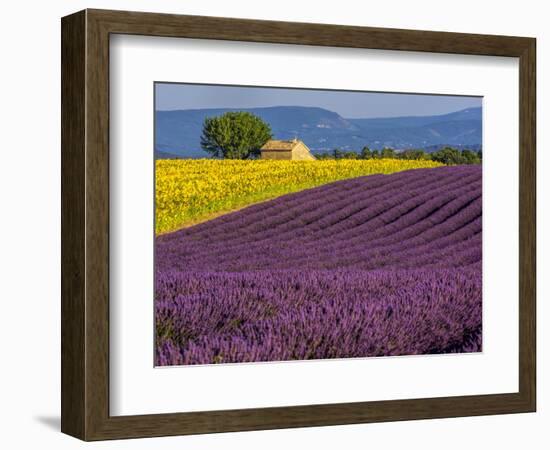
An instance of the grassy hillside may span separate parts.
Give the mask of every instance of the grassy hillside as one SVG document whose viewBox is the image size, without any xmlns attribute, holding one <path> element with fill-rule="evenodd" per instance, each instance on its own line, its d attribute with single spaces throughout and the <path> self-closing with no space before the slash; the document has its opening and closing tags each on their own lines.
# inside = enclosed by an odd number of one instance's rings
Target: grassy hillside
<svg viewBox="0 0 550 450">
<path fill-rule="evenodd" d="M 422 160 L 397 160 L 393 159 L 361 160 L 288 161 L 246 160 L 217 160 L 200 159 L 196 160 L 156 160 L 156 233 L 160 234 L 196 224 L 261 201 L 269 200 L 282 195 L 314 187 L 335 181 L 373 174 L 387 174 L 412 169 L 438 167 L 440 163 Z"/>
</svg>

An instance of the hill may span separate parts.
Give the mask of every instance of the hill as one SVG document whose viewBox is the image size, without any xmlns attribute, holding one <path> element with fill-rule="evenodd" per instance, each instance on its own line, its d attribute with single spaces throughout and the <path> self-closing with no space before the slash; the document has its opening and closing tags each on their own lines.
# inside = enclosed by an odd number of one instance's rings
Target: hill
<svg viewBox="0 0 550 450">
<path fill-rule="evenodd" d="M 386 146 L 398 149 L 417 148 L 429 149 L 435 146 L 451 145 L 480 148 L 482 140 L 482 127 L 481 108 L 471 108 L 443 115 L 358 119 L 347 119 L 332 111 L 321 108 L 294 106 L 241 109 L 259 116 L 271 125 L 274 136 L 280 139 L 291 139 L 296 137 L 304 141 L 313 152 L 322 152 L 336 148 L 358 150 L 366 145 L 374 149 L 379 149 Z M 232 110 L 228 109 L 195 109 L 191 110 L 157 111 L 155 119 L 155 150 L 190 157 L 204 157 L 205 153 L 200 149 L 200 135 L 205 117 L 217 116 Z"/>
<path fill-rule="evenodd" d="M 183 157 L 180 155 L 176 155 L 176 154 L 158 150 L 155 150 L 155 159 L 177 159 Z"/>
<path fill-rule="evenodd" d="M 156 239 L 156 302 L 157 344 L 156 361 L 158 365 L 359 357 L 481 351 L 481 229 L 481 166 L 475 165 L 412 170 L 388 175 L 374 175 L 336 182 L 312 189 L 283 196 Z"/>
<path fill-rule="evenodd" d="M 155 216 L 156 233 L 164 233 L 183 227 L 187 227 L 223 214 L 282 195 L 318 186 L 338 180 L 376 174 L 440 166 L 441 163 L 429 160 L 393 160 L 381 159 L 359 160 L 288 161 L 266 160 L 179 159 L 181 160 L 156 160 Z"/>
</svg>

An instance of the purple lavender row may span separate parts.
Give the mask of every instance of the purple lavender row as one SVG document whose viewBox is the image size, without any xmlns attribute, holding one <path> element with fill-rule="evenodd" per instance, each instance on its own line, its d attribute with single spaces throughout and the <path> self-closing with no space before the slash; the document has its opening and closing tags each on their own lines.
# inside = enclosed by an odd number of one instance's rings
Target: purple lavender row
<svg viewBox="0 0 550 450">
<path fill-rule="evenodd" d="M 321 218 L 326 217 L 328 207 L 330 213 L 334 204 L 338 204 L 341 210 L 349 204 L 355 205 L 359 202 L 370 206 L 384 203 L 392 191 L 397 192 L 413 191 L 418 188 L 427 191 L 430 184 L 437 182 L 448 184 L 454 178 L 461 178 L 463 174 L 468 175 L 469 167 L 444 167 L 434 173 L 427 173 L 425 169 L 413 170 L 394 175 L 362 177 L 338 182 L 301 192 L 283 196 L 273 201 L 263 203 L 246 209 L 246 215 L 242 211 L 224 216 L 182 231 L 163 236 L 160 241 L 173 242 L 183 239 L 201 242 L 202 237 L 215 240 L 219 236 L 226 240 L 258 238 L 258 232 L 269 236 L 282 231 L 277 228 L 282 225 L 290 229 L 294 228 L 292 221 L 303 221 L 310 212 Z M 269 220 L 270 228 L 261 227 L 265 220 Z"/>
<path fill-rule="evenodd" d="M 454 269 L 450 270 L 352 271 L 294 271 L 239 273 L 164 273 L 158 277 L 156 310 L 157 332 L 156 365 L 166 365 L 226 363 L 232 362 L 296 360 L 481 351 L 481 279 L 479 270 Z"/>
<path fill-rule="evenodd" d="M 350 239 L 342 239 L 345 232 L 338 230 L 333 237 L 321 239 L 309 238 L 307 227 L 296 232 L 295 237 L 266 239 L 259 241 L 252 241 L 245 245 L 234 246 L 230 241 L 226 241 L 227 249 L 223 247 L 223 240 L 213 249 L 211 240 L 205 238 L 204 249 L 198 248 L 195 240 L 188 245 L 184 240 L 157 243 L 157 260 L 159 268 L 177 268 L 181 270 L 200 269 L 233 270 L 231 271 L 277 268 L 292 268 L 341 267 L 340 260 L 351 260 L 358 255 L 363 255 L 363 259 L 355 260 L 354 263 L 361 263 L 381 255 L 398 262 L 400 253 L 410 262 L 414 264 L 414 258 L 409 249 L 415 249 L 419 252 L 437 251 L 464 241 L 470 231 L 472 235 L 481 232 L 481 201 L 480 197 L 481 184 L 477 182 L 466 186 L 457 193 L 438 190 L 435 198 L 426 197 L 424 202 L 394 221 L 388 224 L 385 219 L 375 216 L 360 227 L 363 232 Z M 396 203 L 401 197 L 396 193 Z M 368 267 L 376 268 L 371 262 Z M 339 205 L 332 205 L 336 210 Z"/>
<path fill-rule="evenodd" d="M 269 218 L 269 226 L 265 227 L 265 220 L 257 223 L 259 230 L 254 233 L 249 230 L 245 233 L 245 227 L 240 227 L 241 235 L 235 238 L 231 238 L 231 233 L 227 233 L 220 242 L 215 235 L 211 235 L 204 239 L 195 238 L 186 240 L 186 249 L 192 252 L 213 253 L 217 250 L 227 252 L 237 247 L 255 245 L 266 242 L 273 238 L 278 242 L 285 241 L 289 238 L 305 240 L 309 238 L 316 241 L 323 237 L 343 239 L 345 237 L 342 233 L 351 233 L 358 234 L 376 219 L 380 225 L 386 225 L 388 214 L 396 214 L 395 209 L 410 208 L 410 204 L 402 205 L 410 199 L 416 207 L 426 207 L 426 201 L 434 197 L 440 203 L 455 198 L 459 191 L 477 188 L 468 183 L 473 183 L 475 179 L 468 177 L 463 177 L 460 182 L 462 185 L 448 184 L 450 177 L 446 177 L 444 183 L 432 184 L 428 187 L 424 182 L 424 191 L 428 191 L 422 198 L 418 195 L 403 193 L 403 186 L 394 191 L 386 187 L 381 195 L 369 195 L 359 192 L 360 196 L 345 200 L 350 206 L 331 198 L 324 198 L 317 204 L 306 200 L 300 213 L 285 212 L 286 216 L 292 218 L 281 226 L 274 226 L 273 222 L 278 219 L 273 217 Z M 447 200 L 437 194 L 445 189 Z M 315 218 L 309 213 L 308 207 L 313 210 Z M 296 232 L 297 226 L 301 231 L 297 236 Z M 240 214 L 248 219 L 249 214 Z M 169 246 L 174 247 L 173 239 Z M 379 231 L 384 232 L 383 227 Z"/>
<path fill-rule="evenodd" d="M 195 270 L 225 270 L 230 271 L 283 269 L 292 268 L 312 269 L 319 268 L 334 268 L 352 266 L 373 269 L 394 265 L 395 267 L 410 266 L 422 267 L 422 264 L 430 264 L 436 261 L 440 261 L 442 266 L 456 267 L 454 260 L 446 255 L 472 246 L 481 256 L 481 218 L 477 218 L 454 230 L 457 224 L 453 223 L 441 227 L 444 231 L 432 230 L 416 241 L 414 245 L 398 241 L 386 246 L 371 247 L 367 245 L 345 248 L 338 251 L 325 250 L 322 246 L 313 251 L 303 253 L 300 247 L 287 246 L 279 248 L 275 246 L 255 248 L 248 251 L 243 251 L 228 258 L 220 260 L 214 257 L 198 259 L 184 258 L 180 261 L 171 258 L 160 267 Z M 476 236 L 476 240 L 468 240 Z M 429 240 L 431 234 L 434 240 Z"/>
<path fill-rule="evenodd" d="M 194 244 L 185 247 L 186 253 L 193 254 L 194 258 L 226 259 L 241 251 L 256 252 L 260 244 L 268 252 L 270 244 L 277 249 L 284 245 L 295 248 L 298 243 L 303 254 L 311 253 L 312 247 L 321 246 L 327 251 L 336 251 L 338 246 L 345 250 L 368 241 L 368 247 L 374 247 L 375 243 L 380 245 L 386 242 L 393 242 L 398 241 L 405 246 L 405 240 L 417 236 L 428 228 L 433 228 L 436 223 L 448 218 L 444 214 L 457 214 L 466 205 L 468 206 L 478 198 L 481 185 L 476 183 L 467 187 L 464 195 L 444 193 L 433 199 L 429 198 L 422 204 L 388 225 L 387 220 L 376 215 L 369 220 L 363 216 L 364 224 L 355 228 L 354 238 L 344 230 L 336 230 L 333 237 L 322 240 L 315 236 L 310 236 L 307 228 L 302 230 L 299 234 L 285 238 L 281 236 L 272 240 L 252 241 L 237 247 L 230 242 L 224 249 L 222 241 L 218 247 L 214 247 L 206 242 L 203 249 L 197 248 Z M 481 211 L 481 204 L 475 204 L 466 211 Z M 173 250 L 178 248 L 172 245 Z M 457 216 L 456 221 L 461 218 Z"/>
<path fill-rule="evenodd" d="M 204 250 L 216 245 L 226 248 L 244 242 L 248 245 L 252 242 L 262 241 L 262 233 L 268 237 L 277 237 L 280 241 L 281 233 L 273 224 L 279 220 L 278 215 L 271 214 L 266 217 L 256 217 L 254 207 L 230 215 L 234 217 L 233 222 L 238 218 L 242 218 L 243 224 L 236 227 L 239 233 L 236 237 L 232 232 L 231 227 L 217 239 L 217 235 L 204 232 L 196 236 L 193 231 L 198 226 L 207 231 L 209 226 L 215 229 L 218 225 L 218 219 L 194 227 L 157 238 L 159 248 L 164 244 L 168 247 L 172 248 L 180 242 L 184 242 L 187 249 L 192 250 L 194 246 Z M 409 193 L 413 186 L 401 185 L 394 186 L 395 175 L 385 176 L 388 186 L 382 189 L 382 196 L 374 195 L 368 195 L 368 192 L 360 192 L 363 202 L 367 202 L 367 210 L 363 213 L 379 215 L 389 208 L 400 205 L 404 200 L 403 195 L 408 187 Z M 287 211 L 288 217 L 295 221 L 304 220 L 308 207 L 314 211 L 321 210 L 321 218 L 337 214 L 343 209 L 341 203 L 330 197 L 321 197 L 321 203 L 316 203 L 311 197 L 315 189 L 305 192 L 302 207 L 298 212 Z M 466 170 L 461 167 L 444 168 L 438 169 L 428 169 L 435 173 L 426 173 L 420 170 L 413 171 L 417 177 L 421 171 L 425 191 L 430 192 L 434 190 L 434 186 L 427 184 L 425 180 L 439 179 L 442 175 L 449 180 L 456 172 L 460 175 Z M 346 222 L 357 223 L 366 223 L 370 218 L 363 215 L 355 217 L 351 217 L 340 226 L 345 226 Z M 255 217 L 256 232 L 246 227 L 245 222 L 251 216 Z M 353 179 L 346 182 L 332 183 L 337 185 L 345 192 L 347 184 L 358 184 L 358 180 Z M 285 201 L 287 196 L 285 196 L 265 204 L 277 204 Z M 464 185 L 468 187 L 469 176 L 463 177 Z M 408 171 L 401 174 L 406 179 L 410 178 Z M 352 198 L 353 203 L 357 204 L 361 199 Z M 300 224 L 296 224 L 290 228 L 292 232 Z M 305 232 L 313 226 L 310 222 L 306 228 Z M 321 228 L 326 229 L 325 223 L 322 223 Z M 448 169 L 460 169 L 452 172 Z M 299 197 L 293 193 L 293 198 Z M 369 177 L 364 177 L 367 182 Z M 417 194 L 413 190 L 413 195 Z"/>
</svg>

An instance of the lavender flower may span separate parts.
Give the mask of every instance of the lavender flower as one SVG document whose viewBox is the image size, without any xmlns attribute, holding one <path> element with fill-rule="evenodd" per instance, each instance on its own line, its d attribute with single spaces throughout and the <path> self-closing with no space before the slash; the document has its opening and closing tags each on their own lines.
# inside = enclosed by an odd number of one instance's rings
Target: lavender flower
<svg viewBox="0 0 550 450">
<path fill-rule="evenodd" d="M 456 166 L 414 170 L 388 175 L 376 175 L 331 183 L 320 187 L 280 197 L 156 239 L 156 365 L 162 365 L 337 358 L 481 351 L 481 166 Z"/>
</svg>

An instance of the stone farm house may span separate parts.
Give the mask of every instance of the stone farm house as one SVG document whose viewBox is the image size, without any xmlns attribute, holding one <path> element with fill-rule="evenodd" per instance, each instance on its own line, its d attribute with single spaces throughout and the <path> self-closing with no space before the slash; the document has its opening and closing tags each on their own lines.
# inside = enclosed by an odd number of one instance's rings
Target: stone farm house
<svg viewBox="0 0 550 450">
<path fill-rule="evenodd" d="M 261 159 L 276 160 L 315 160 L 315 158 L 308 147 L 300 140 L 294 139 L 292 140 L 270 140 L 261 147 Z"/>
</svg>

